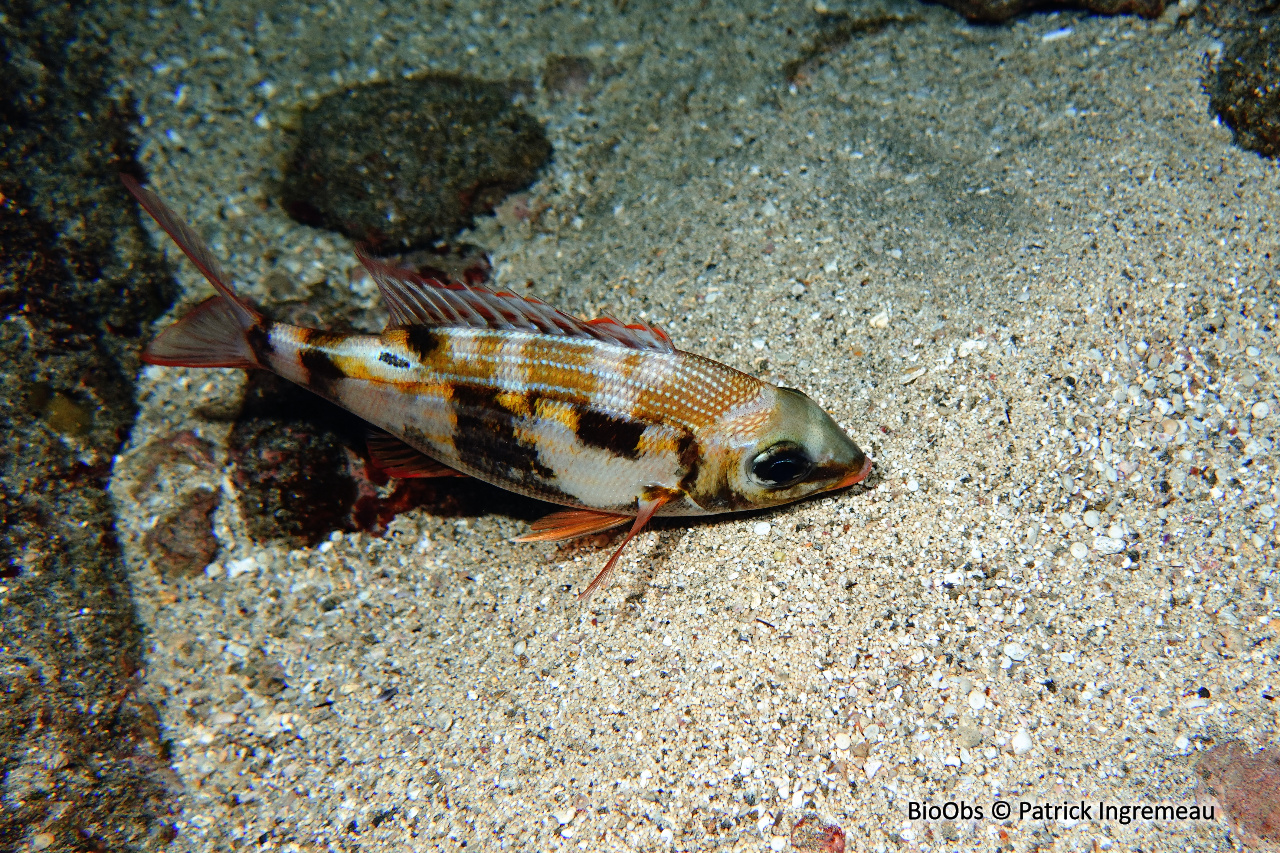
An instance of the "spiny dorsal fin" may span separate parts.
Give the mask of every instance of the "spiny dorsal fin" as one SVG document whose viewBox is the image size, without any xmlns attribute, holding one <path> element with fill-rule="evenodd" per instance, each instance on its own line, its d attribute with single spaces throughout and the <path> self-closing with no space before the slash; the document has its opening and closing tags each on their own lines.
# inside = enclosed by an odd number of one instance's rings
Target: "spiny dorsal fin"
<svg viewBox="0 0 1280 853">
<path fill-rule="evenodd" d="M 507 292 L 494 292 L 482 287 L 443 282 L 425 277 L 411 271 L 387 266 L 357 249 L 357 256 L 377 284 L 390 313 L 389 327 L 421 325 L 463 327 L 528 332 L 602 341 L 626 347 L 657 352 L 675 352 L 669 336 L 655 326 L 642 324 L 624 325 L 610 318 L 585 321 L 559 311 L 536 299 L 523 297 Z"/>
</svg>

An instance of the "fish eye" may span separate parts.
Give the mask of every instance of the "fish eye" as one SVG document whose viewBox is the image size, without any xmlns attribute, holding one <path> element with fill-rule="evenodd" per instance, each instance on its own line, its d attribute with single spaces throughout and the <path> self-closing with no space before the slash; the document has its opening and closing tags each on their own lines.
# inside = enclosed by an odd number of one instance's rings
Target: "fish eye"
<svg viewBox="0 0 1280 853">
<path fill-rule="evenodd" d="M 769 447 L 757 455 L 751 463 L 751 475 L 761 484 L 768 488 L 784 488 L 799 482 L 811 472 L 814 466 L 812 461 L 803 448 L 789 442 L 780 442 Z"/>
</svg>

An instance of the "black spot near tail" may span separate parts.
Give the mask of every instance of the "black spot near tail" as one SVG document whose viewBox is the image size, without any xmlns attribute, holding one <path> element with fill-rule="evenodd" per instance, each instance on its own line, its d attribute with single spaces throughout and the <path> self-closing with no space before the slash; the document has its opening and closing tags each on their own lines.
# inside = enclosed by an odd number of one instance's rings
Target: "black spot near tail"
<svg viewBox="0 0 1280 853">
<path fill-rule="evenodd" d="M 384 351 L 380 353 L 378 360 L 392 367 L 402 369 L 406 369 L 410 367 L 410 362 L 405 359 L 398 356 L 393 353 Z"/>
<path fill-rule="evenodd" d="M 245 331 L 245 337 L 251 350 L 260 364 L 266 364 L 274 349 L 271 339 L 271 332 L 274 324 L 271 320 L 264 318 Z"/>
<path fill-rule="evenodd" d="M 640 422 L 616 417 L 597 410 L 588 409 L 580 413 L 576 434 L 577 438 L 585 445 L 600 448 L 618 456 L 633 460 L 638 459 L 640 455 L 640 439 L 647 425 Z"/>
</svg>

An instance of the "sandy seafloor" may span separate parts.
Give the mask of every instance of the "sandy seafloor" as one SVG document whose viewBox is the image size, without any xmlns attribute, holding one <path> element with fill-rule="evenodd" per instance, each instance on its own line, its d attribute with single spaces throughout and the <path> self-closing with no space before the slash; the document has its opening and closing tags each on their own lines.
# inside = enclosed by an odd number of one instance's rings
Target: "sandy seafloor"
<svg viewBox="0 0 1280 853">
<path fill-rule="evenodd" d="M 244 380 L 237 372 L 147 368 L 141 380 L 139 424 L 116 466 L 114 494 L 149 647 L 145 691 L 159 706 L 182 784 L 177 850 L 666 850 L 785 850 L 792 825 L 810 811 L 843 827 L 849 849 L 1225 850 L 1234 843 L 1222 824 L 992 820 L 994 800 L 1147 802 L 1193 798 L 1196 753 L 1232 737 L 1262 746 L 1276 734 L 1275 490 L 1277 237 L 1280 177 L 1274 164 L 1237 148 L 1209 113 L 1200 77 L 1220 45 L 1202 24 L 1039 13 L 1000 27 L 973 27 L 940 6 L 849 4 L 854 17 L 901 14 L 907 22 L 855 38 L 787 86 L 782 70 L 813 38 L 813 7 L 571 3 L 538 7 L 464 1 L 453 4 L 198 3 L 104 11 L 119 60 L 120 87 L 138 99 L 151 184 L 211 240 L 249 296 L 267 303 L 270 272 L 374 302 L 345 239 L 293 224 L 273 202 L 298 105 L 353 82 L 433 69 L 536 81 L 549 54 L 588 55 L 603 72 L 581 92 L 554 96 L 536 87 L 526 106 L 548 125 L 556 161 L 529 196 L 550 208 L 537 223 L 489 220 L 468 237 L 493 251 L 499 286 L 517 285 L 571 312 L 659 322 L 681 347 L 808 391 L 878 460 L 872 487 L 714 524 L 666 524 L 633 542 L 610 589 L 582 607 L 574 597 L 608 556 L 607 548 L 512 545 L 525 522 L 499 515 L 446 519 L 411 511 L 384 538 L 350 534 L 298 552 L 249 540 L 227 470 L 144 466 L 140 450 L 190 428 L 222 447 L 228 428 L 195 415 L 201 404 L 234 402 Z M 141 537 L 181 492 L 201 484 L 222 490 L 218 562 L 192 581 L 162 582 Z M 984 820 L 908 821 L 909 801 L 982 805 Z M 259 695 L 233 665 L 248 658 L 282 667 L 288 689 Z M 169 247 L 192 305 L 208 289 Z"/>
</svg>

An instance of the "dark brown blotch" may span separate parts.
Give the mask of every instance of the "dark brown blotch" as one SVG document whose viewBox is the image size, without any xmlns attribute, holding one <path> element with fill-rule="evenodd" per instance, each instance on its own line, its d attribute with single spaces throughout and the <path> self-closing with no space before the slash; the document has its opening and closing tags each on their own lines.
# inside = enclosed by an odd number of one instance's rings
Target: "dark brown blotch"
<svg viewBox="0 0 1280 853">
<path fill-rule="evenodd" d="M 424 326 L 410 326 L 405 329 L 406 335 L 406 346 L 423 362 L 428 361 L 444 344 L 443 338 L 432 327 Z"/>
<path fill-rule="evenodd" d="M 692 432 L 687 430 L 681 432 L 676 444 L 677 459 L 682 473 L 680 485 L 681 490 L 688 495 L 693 493 L 699 475 L 702 458 L 702 450 L 696 438 Z"/>
<path fill-rule="evenodd" d="M 555 472 L 539 461 L 537 447 L 521 443 L 516 433 L 517 418 L 497 401 L 498 390 L 484 387 L 462 385 L 454 388 L 451 399 L 456 415 L 457 430 L 454 445 L 462 462 L 478 470 L 521 483 L 545 485 L 555 480 Z"/>
<path fill-rule="evenodd" d="M 299 360 L 302 367 L 307 371 L 308 387 L 320 395 L 330 398 L 334 396 L 334 389 L 337 383 L 346 377 L 344 373 L 325 349 L 323 343 L 313 344 L 314 336 L 300 351 Z"/>
<path fill-rule="evenodd" d="M 402 369 L 406 369 L 410 367 L 410 362 L 398 356 L 393 353 L 384 351 L 380 353 L 378 360 L 392 367 Z"/>
<path fill-rule="evenodd" d="M 640 455 L 640 442 L 647 425 L 642 422 L 616 417 L 607 413 L 592 409 L 586 409 L 580 413 L 575 433 L 580 442 L 585 445 L 605 450 L 615 455 L 632 460 L 638 459 Z"/>
</svg>

